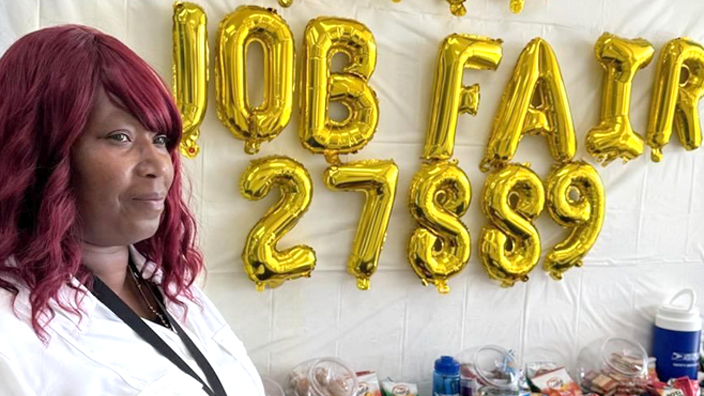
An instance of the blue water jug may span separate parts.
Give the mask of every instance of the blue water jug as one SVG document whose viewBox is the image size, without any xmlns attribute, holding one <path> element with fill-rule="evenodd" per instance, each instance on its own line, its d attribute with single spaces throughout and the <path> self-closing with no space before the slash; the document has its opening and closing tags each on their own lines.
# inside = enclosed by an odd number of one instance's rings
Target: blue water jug
<svg viewBox="0 0 704 396">
<path fill-rule="evenodd" d="M 696 305 L 696 293 L 691 289 L 687 288 L 680 291 L 671 300 L 660 307 L 656 316 L 653 343 L 653 354 L 656 358 L 656 370 L 661 381 L 687 376 L 696 381 L 698 372 L 700 340 L 702 325 L 702 320 L 699 309 Z M 677 300 L 684 296 L 689 296 L 689 302 L 685 304 L 675 304 Z"/>
<path fill-rule="evenodd" d="M 459 373 L 460 369 L 460 365 L 455 359 L 450 356 L 443 356 L 435 361 L 433 376 L 433 396 L 459 396 L 459 387 L 460 377 Z"/>
</svg>

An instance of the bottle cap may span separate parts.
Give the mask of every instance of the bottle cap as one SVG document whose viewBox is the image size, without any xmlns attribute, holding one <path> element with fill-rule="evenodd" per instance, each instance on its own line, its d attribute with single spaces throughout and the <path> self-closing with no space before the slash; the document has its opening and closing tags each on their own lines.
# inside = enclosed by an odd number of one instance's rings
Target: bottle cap
<svg viewBox="0 0 704 396">
<path fill-rule="evenodd" d="M 449 356 L 442 356 L 434 362 L 435 371 L 440 374 L 445 375 L 459 375 L 459 371 L 460 367 L 459 363 L 453 357 Z"/>
</svg>

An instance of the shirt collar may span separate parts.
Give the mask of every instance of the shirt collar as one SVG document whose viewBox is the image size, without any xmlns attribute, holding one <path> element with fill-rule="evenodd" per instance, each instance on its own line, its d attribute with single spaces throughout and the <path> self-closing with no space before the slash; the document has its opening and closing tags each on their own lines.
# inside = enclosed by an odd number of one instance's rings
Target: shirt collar
<svg viewBox="0 0 704 396">
<path fill-rule="evenodd" d="M 163 271 L 157 267 L 156 263 L 148 259 L 139 252 L 137 250 L 133 245 L 129 245 L 130 255 L 137 268 L 145 279 L 149 279 L 158 285 L 161 285 L 163 280 Z"/>
<path fill-rule="evenodd" d="M 75 314 L 60 308 L 58 302 L 53 299 L 49 301 L 49 305 L 54 309 L 57 315 L 61 315 L 65 317 L 73 323 L 79 331 L 84 331 L 98 303 L 98 299 L 73 275 L 70 284 L 85 294 L 79 298 L 79 308 L 84 314 L 82 318 Z M 156 284 L 161 285 L 163 278 L 163 273 L 153 261 L 149 260 L 136 249 L 133 245 L 129 245 L 129 254 L 137 268 L 145 279 L 149 279 Z M 20 287 L 20 293 L 16 301 L 16 308 L 18 313 L 31 320 L 31 305 L 29 301 L 29 290 L 25 287 Z M 75 305 L 75 296 L 78 291 L 64 284 L 59 290 L 56 298 L 66 305 L 71 306 Z M 10 258 L 10 265 L 16 265 L 14 258 Z"/>
</svg>

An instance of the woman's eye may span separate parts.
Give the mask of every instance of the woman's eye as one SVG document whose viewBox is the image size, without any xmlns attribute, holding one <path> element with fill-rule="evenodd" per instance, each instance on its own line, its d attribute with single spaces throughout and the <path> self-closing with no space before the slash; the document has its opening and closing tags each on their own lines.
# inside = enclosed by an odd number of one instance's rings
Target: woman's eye
<svg viewBox="0 0 704 396">
<path fill-rule="evenodd" d="M 125 133 L 116 133 L 111 135 L 108 138 L 119 142 L 127 142 L 130 140 L 128 135 Z"/>
<path fill-rule="evenodd" d="M 157 144 L 167 146 L 170 141 L 170 139 L 165 135 L 158 135 L 155 139 L 155 141 Z"/>
</svg>

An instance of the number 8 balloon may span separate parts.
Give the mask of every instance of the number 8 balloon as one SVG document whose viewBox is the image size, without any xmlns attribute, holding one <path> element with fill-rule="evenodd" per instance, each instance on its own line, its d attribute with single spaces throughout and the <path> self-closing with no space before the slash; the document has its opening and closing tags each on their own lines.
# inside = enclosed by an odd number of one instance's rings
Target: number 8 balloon
<svg viewBox="0 0 704 396">
<path fill-rule="evenodd" d="M 457 161 L 443 161 L 423 164 L 421 169 L 412 179 L 409 196 L 409 205 L 411 213 L 420 226 L 414 230 L 409 242 L 408 252 L 410 264 L 424 285 L 434 283 L 440 294 L 447 294 L 450 289 L 446 282 L 450 277 L 458 273 L 466 266 L 471 254 L 471 241 L 469 231 L 460 219 L 466 212 L 471 200 L 471 185 L 467 176 L 457 165 Z"/>
<path fill-rule="evenodd" d="M 543 210 L 545 203 L 545 192 L 541 180 L 531 169 L 524 165 L 510 164 L 489 174 L 484 185 L 482 208 L 490 223 L 482 229 L 480 251 L 482 262 L 490 277 L 501 281 L 501 287 L 511 287 L 517 281 L 527 281 L 529 272 L 536 266 L 539 260 L 541 249 L 540 236 L 532 222 Z"/>
</svg>

